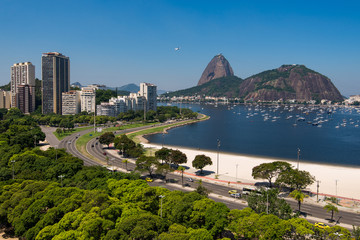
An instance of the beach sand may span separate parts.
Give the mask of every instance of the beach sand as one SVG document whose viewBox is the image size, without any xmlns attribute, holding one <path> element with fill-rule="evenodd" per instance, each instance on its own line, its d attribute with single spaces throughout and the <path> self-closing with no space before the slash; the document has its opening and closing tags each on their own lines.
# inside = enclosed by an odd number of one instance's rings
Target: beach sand
<svg viewBox="0 0 360 240">
<path fill-rule="evenodd" d="M 299 162 L 299 170 L 306 170 L 318 180 L 320 181 L 319 186 L 319 193 L 328 196 L 336 196 L 344 198 L 360 200 L 360 186 L 358 185 L 360 182 L 360 168 L 321 164 L 304 162 Z M 252 168 L 262 163 L 266 163 L 274 161 L 279 161 L 279 159 L 275 159 L 252 156 L 239 155 L 219 152 L 219 179 L 222 180 L 234 182 L 241 181 L 241 183 L 246 183 L 253 184 L 257 182 L 266 182 L 266 180 L 256 180 L 251 176 Z M 204 167 L 204 171 L 209 175 L 206 176 L 214 178 L 217 170 L 217 152 L 192 149 L 174 146 L 163 146 L 168 148 L 177 149 L 183 152 L 187 155 L 188 161 L 185 165 L 190 168 L 185 171 L 194 174 L 197 170 L 192 167 L 192 161 L 196 155 L 204 154 L 212 159 L 213 165 Z M 160 145 L 143 142 L 142 144 L 147 148 L 152 148 L 161 149 Z M 308 189 L 316 193 L 317 189 L 317 182 L 308 187 Z M 295 169 L 297 166 L 297 161 L 286 161 L 292 164 Z M 322 195 L 319 199 L 324 199 Z"/>
</svg>

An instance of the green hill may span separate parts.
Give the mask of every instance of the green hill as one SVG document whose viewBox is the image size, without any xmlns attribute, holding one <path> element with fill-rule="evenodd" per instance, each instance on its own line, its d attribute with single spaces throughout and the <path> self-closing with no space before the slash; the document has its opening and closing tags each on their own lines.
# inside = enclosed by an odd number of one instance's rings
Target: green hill
<svg viewBox="0 0 360 240">
<path fill-rule="evenodd" d="M 239 87 L 243 80 L 235 76 L 230 76 L 214 79 L 204 84 L 190 88 L 164 94 L 161 96 L 166 96 L 170 97 L 177 96 L 184 96 L 203 95 L 217 97 L 224 97 L 222 96 L 231 97 L 235 97 L 239 96 Z"/>
</svg>

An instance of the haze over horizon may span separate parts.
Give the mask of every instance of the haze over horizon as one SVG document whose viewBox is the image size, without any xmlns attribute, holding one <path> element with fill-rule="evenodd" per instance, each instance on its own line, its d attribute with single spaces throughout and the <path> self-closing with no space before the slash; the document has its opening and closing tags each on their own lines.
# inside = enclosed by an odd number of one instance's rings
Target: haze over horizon
<svg viewBox="0 0 360 240">
<path fill-rule="evenodd" d="M 263 71 L 273 69 L 285 64 L 302 64 L 330 78 L 342 94 L 346 96 L 360 94 L 360 86 L 358 82 L 360 71 L 360 48 L 359 44 L 360 14 L 360 2 L 302 1 L 222 1 L 88 1 L 82 0 L 76 1 L 64 0 L 60 6 L 46 0 L 30 1 L 18 1 L 4 0 L 0 2 L 1 39 L 2 53 L 0 59 L 0 86 L 10 82 L 10 68 L 14 63 L 30 61 L 35 65 L 37 78 L 41 79 L 41 54 L 45 52 L 57 51 L 71 58 L 71 82 L 79 82 L 84 85 L 94 83 L 104 84 L 108 86 L 121 86 L 131 83 L 150 82 L 165 90 L 179 90 L 195 86 L 207 64 L 215 55 L 222 53 L 230 63 L 236 76 L 245 78 Z M 175 47 L 180 47 L 180 51 L 175 51 Z"/>
</svg>

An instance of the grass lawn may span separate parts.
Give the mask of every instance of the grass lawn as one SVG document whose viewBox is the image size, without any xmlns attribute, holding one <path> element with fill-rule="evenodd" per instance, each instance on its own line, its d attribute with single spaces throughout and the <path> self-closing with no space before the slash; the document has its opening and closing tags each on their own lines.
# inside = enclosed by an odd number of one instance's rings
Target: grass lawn
<svg viewBox="0 0 360 240">
<path fill-rule="evenodd" d="M 90 126 L 86 127 L 74 128 L 74 130 L 73 131 L 69 131 L 61 134 L 60 135 L 54 131 L 53 133 L 60 141 L 66 137 L 71 135 L 71 134 L 79 132 L 85 130 L 92 128 L 93 128 L 93 126 Z"/>
</svg>

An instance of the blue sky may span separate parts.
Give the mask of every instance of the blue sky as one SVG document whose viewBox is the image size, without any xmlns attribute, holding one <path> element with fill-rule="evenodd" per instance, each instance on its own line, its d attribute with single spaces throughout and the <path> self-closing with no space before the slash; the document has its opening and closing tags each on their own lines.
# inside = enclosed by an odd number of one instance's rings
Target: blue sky
<svg viewBox="0 0 360 240">
<path fill-rule="evenodd" d="M 0 85 L 10 82 L 10 65 L 19 62 L 30 61 L 36 66 L 36 76 L 41 79 L 41 56 L 42 52 L 57 51 L 71 58 L 71 82 L 79 81 L 83 84 L 100 83 L 110 86 L 120 86 L 130 83 L 150 82 L 165 90 L 177 90 L 195 86 L 208 62 L 218 53 L 222 53 L 229 61 L 236 75 L 242 78 L 267 70 L 276 68 L 283 64 L 302 64 L 329 77 L 342 94 L 347 95 L 360 94 L 360 1 L 252 1 L 210 1 L 180 0 L 176 1 L 146 0 L 121 1 L 99 0 L 27 1 L 0 0 Z M 181 47 L 180 51 L 174 51 L 174 47 Z"/>
</svg>

